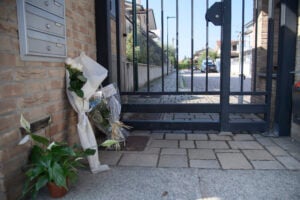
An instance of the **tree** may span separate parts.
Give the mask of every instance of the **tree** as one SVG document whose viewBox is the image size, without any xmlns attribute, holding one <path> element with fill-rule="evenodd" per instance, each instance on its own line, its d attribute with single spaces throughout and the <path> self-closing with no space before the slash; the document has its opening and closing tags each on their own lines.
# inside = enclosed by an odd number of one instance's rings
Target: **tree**
<svg viewBox="0 0 300 200">
<path fill-rule="evenodd" d="M 208 51 L 208 59 L 212 60 L 216 60 L 217 56 L 217 52 L 215 51 Z M 204 59 L 205 61 L 206 59 L 206 52 L 205 52 L 202 54 L 201 55 L 198 59 L 198 63 L 201 67 L 201 65 Z"/>
</svg>

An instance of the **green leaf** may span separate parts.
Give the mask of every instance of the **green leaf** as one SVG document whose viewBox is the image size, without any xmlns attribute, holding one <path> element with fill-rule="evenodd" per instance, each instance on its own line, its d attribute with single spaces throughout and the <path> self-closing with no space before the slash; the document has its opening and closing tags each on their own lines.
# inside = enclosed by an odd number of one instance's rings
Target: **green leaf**
<svg viewBox="0 0 300 200">
<path fill-rule="evenodd" d="M 104 141 L 101 145 L 101 146 L 106 147 L 112 147 L 110 146 L 115 145 L 119 143 L 118 141 L 114 140 L 108 140 Z"/>
<path fill-rule="evenodd" d="M 81 81 L 85 83 L 87 80 L 87 78 L 80 74 L 81 75 L 77 75 L 77 78 Z"/>
<path fill-rule="evenodd" d="M 89 149 L 85 149 L 83 153 L 84 153 L 84 156 L 94 155 L 96 151 L 97 150 L 93 149 L 87 148 Z"/>
<path fill-rule="evenodd" d="M 30 127 L 31 129 L 30 124 L 24 117 L 22 113 L 21 115 L 20 121 L 21 127 L 22 127 L 27 131 L 25 132 L 30 133 Z"/>
<path fill-rule="evenodd" d="M 40 136 L 32 134 L 31 135 L 32 139 L 37 142 L 44 145 L 49 145 L 50 142 L 47 138 Z"/>
<path fill-rule="evenodd" d="M 84 96 L 84 94 L 82 90 L 80 89 L 81 90 L 76 90 L 75 92 L 79 97 L 83 98 Z"/>
<path fill-rule="evenodd" d="M 64 188 L 68 189 L 66 183 L 66 176 L 64 175 L 64 171 L 62 167 L 57 163 L 55 162 L 53 165 L 52 170 L 51 168 L 51 173 L 53 180 L 57 186 L 66 187 Z"/>
<path fill-rule="evenodd" d="M 38 191 L 48 183 L 49 181 L 48 177 L 45 175 L 40 177 L 39 177 L 35 185 L 35 190 Z"/>
</svg>

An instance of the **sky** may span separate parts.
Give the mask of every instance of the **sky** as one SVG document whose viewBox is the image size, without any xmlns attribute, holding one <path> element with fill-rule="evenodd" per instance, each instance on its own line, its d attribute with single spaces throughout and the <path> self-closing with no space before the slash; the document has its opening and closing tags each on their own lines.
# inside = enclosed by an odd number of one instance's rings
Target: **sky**
<svg viewBox="0 0 300 200">
<path fill-rule="evenodd" d="M 178 0 L 179 15 L 178 19 L 179 27 L 179 61 L 185 57 L 191 57 L 191 0 Z M 206 22 L 205 18 L 206 8 L 206 0 L 194 0 L 194 52 L 201 49 L 205 48 L 206 38 Z M 232 0 L 232 40 L 238 40 L 238 34 L 241 30 L 242 18 L 242 0 Z M 163 0 L 164 8 L 164 43 L 166 47 L 167 41 L 167 16 L 176 17 L 176 0 Z M 209 47 L 214 49 L 216 46 L 216 41 L 221 39 L 221 28 L 210 23 L 209 24 Z M 152 8 L 154 11 L 157 27 L 157 29 L 161 30 L 161 0 L 149 0 L 149 8 Z M 176 18 L 168 19 L 169 31 L 168 30 L 169 37 L 168 45 L 176 45 Z M 249 0 L 245 0 L 245 23 L 251 21 L 253 16 L 253 1 Z M 219 1 L 213 0 L 208 0 L 210 7 L 213 3 Z M 141 4 L 146 8 L 146 0 L 141 0 Z"/>
</svg>

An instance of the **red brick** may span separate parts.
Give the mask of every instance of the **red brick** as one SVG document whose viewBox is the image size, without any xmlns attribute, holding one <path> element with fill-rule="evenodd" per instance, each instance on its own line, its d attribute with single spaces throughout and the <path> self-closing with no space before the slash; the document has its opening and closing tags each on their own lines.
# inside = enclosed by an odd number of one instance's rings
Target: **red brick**
<svg viewBox="0 0 300 200">
<path fill-rule="evenodd" d="M 30 96 L 25 97 L 21 98 L 20 99 L 18 103 L 19 107 L 23 108 L 27 108 L 35 106 L 42 105 L 47 102 L 49 101 L 49 94 L 44 92 L 45 93 L 37 93 Z"/>
<path fill-rule="evenodd" d="M 65 68 L 60 68 L 58 69 L 50 69 L 48 72 L 49 77 L 54 78 L 62 78 L 64 81 L 65 79 L 64 80 L 65 76 Z"/>
<path fill-rule="evenodd" d="M 42 79 L 47 77 L 47 71 L 45 69 L 41 68 L 30 68 L 24 67 L 26 68 L 17 68 L 19 69 L 15 71 L 15 80 L 19 81 L 21 80 L 38 79 Z"/>
<path fill-rule="evenodd" d="M 63 79 L 59 79 L 61 80 L 52 80 L 48 82 L 47 89 L 60 89 L 65 88 L 65 80 Z"/>
<path fill-rule="evenodd" d="M 6 69 L 8 70 L 1 70 L 0 73 L 0 81 L 6 81 L 4 82 L 8 81 L 13 80 L 13 75 L 11 74 L 13 74 L 11 69 Z"/>
<path fill-rule="evenodd" d="M 0 100 L 0 114 L 3 114 L 14 111 L 17 107 L 17 103 L 16 99 L 2 99 L 4 100 Z"/>
<path fill-rule="evenodd" d="M 2 116 L 0 118 L 0 132 L 5 130 L 10 129 L 14 127 L 15 127 L 15 123 L 18 119 L 16 114 L 10 114 L 12 115 Z"/>
<path fill-rule="evenodd" d="M 11 83 L 4 85 L 0 86 L 0 92 L 1 90 L 0 97 L 0 98 L 7 97 L 20 96 L 24 95 L 25 92 L 24 85 L 20 83 Z"/>
<path fill-rule="evenodd" d="M 18 144 L 20 140 L 21 139 L 19 130 L 18 129 L 14 129 L 14 130 L 4 133 L 0 134 L 0 149 L 3 149 L 14 146 Z"/>
<path fill-rule="evenodd" d="M 1 53 L 0 56 L 0 66 L 4 67 L 4 66 L 8 67 L 12 67 L 16 65 L 16 56 L 12 54 L 5 54 Z"/>
</svg>

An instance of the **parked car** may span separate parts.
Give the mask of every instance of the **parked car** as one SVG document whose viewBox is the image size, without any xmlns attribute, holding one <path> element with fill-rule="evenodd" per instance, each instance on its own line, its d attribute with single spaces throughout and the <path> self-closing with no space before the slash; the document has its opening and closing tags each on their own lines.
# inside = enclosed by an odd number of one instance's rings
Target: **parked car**
<svg viewBox="0 0 300 200">
<path fill-rule="evenodd" d="M 206 65 L 206 61 L 205 59 L 202 63 L 201 68 L 201 72 L 206 72 L 206 67 L 208 68 L 208 72 L 218 72 L 217 69 L 216 65 L 215 64 L 212 60 L 208 60 L 207 64 Z"/>
</svg>

